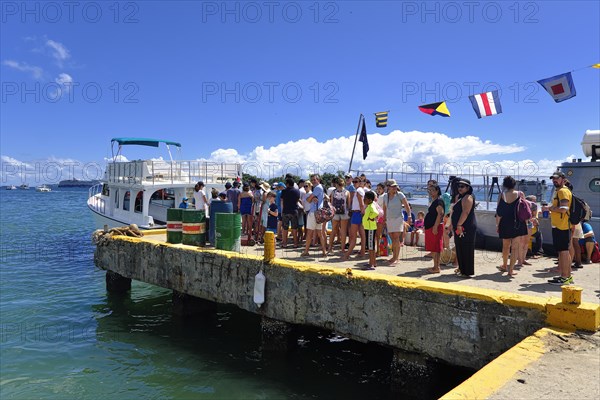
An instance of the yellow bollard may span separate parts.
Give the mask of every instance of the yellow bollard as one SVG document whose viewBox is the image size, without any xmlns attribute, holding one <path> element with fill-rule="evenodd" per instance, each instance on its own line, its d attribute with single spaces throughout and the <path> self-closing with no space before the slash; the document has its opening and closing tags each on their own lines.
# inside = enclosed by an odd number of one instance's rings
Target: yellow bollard
<svg viewBox="0 0 600 400">
<path fill-rule="evenodd" d="M 267 231 L 264 235 L 264 262 L 271 262 L 275 257 L 275 234 L 272 232 Z"/>
<path fill-rule="evenodd" d="M 577 305 L 581 304 L 581 297 L 583 288 L 576 286 L 570 285 L 562 286 L 562 304 L 568 304 Z"/>
</svg>

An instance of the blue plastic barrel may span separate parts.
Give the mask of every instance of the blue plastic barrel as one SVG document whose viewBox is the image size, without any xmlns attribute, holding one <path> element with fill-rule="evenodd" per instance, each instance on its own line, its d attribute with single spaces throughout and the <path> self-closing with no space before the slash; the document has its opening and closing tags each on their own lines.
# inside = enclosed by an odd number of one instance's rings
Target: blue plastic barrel
<svg viewBox="0 0 600 400">
<path fill-rule="evenodd" d="M 233 204 L 230 202 L 226 202 L 217 200 L 213 200 L 210 205 L 210 216 L 209 237 L 209 241 L 214 247 L 215 243 L 215 220 L 216 222 L 215 215 L 217 213 L 233 213 Z"/>
</svg>

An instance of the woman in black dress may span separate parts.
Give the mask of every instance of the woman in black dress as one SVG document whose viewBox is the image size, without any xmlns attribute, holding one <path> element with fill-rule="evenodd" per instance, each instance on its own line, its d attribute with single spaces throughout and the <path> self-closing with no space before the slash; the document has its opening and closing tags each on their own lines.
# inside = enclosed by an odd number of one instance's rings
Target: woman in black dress
<svg viewBox="0 0 600 400">
<path fill-rule="evenodd" d="M 460 179 L 458 183 L 458 197 L 453 209 L 451 218 L 454 235 L 456 254 L 459 267 L 454 272 L 461 277 L 469 277 L 474 274 L 474 260 L 475 238 L 477 225 L 474 211 L 475 204 L 472 186 L 468 179 Z"/>
<path fill-rule="evenodd" d="M 503 245 L 502 250 L 503 265 L 497 268 L 502 272 L 507 272 L 509 277 L 516 275 L 514 271 L 515 263 L 522 251 L 521 247 L 523 243 L 522 236 L 527 235 L 527 226 L 525 222 L 519 221 L 516 211 L 517 202 L 520 192 L 515 190 L 516 180 L 510 176 L 506 176 L 503 181 L 504 192 L 499 196 L 496 214 L 496 224 L 498 233 Z M 508 264 L 509 252 L 510 254 L 510 263 Z"/>
</svg>

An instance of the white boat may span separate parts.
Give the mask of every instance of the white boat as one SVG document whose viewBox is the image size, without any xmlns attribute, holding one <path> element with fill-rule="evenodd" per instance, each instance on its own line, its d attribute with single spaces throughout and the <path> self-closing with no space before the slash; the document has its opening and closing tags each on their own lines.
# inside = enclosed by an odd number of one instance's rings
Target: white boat
<svg viewBox="0 0 600 400">
<path fill-rule="evenodd" d="M 582 161 L 582 159 L 574 159 L 570 162 L 565 162 L 556 169 L 562 171 L 573 185 L 575 195 L 583 199 L 590 207 L 592 211 L 592 217 L 589 222 L 595 232 L 600 232 L 600 131 L 587 130 L 582 141 L 582 149 L 585 157 L 591 157 L 591 161 Z M 492 184 L 494 178 L 483 177 L 484 185 L 480 185 L 483 192 L 484 202 L 480 194 L 476 194 L 476 217 L 478 229 L 477 246 L 497 250 L 502 246 L 497 234 L 495 220 L 496 200 L 492 200 L 491 189 L 497 187 Z M 541 201 L 550 201 L 554 195 L 554 188 L 551 193 L 545 194 L 545 180 L 550 176 L 545 176 L 536 181 L 519 180 L 517 189 L 523 191 L 526 195 L 533 194 L 537 196 L 538 208 L 541 211 Z M 552 246 L 552 230 L 549 218 L 539 218 L 544 245 L 548 247 Z M 409 199 L 414 212 L 422 211 L 427 212 L 428 203 L 426 199 Z M 470 176 L 465 176 L 473 182 L 478 180 Z M 494 193 L 496 194 L 500 191 L 498 186 Z M 477 185 L 473 185 L 475 191 Z"/>
<path fill-rule="evenodd" d="M 7 190 L 17 190 L 17 187 L 14 185 L 9 185 L 4 188 Z"/>
<path fill-rule="evenodd" d="M 219 191 L 223 190 L 225 182 L 234 180 L 238 176 L 242 176 L 241 164 L 233 163 L 217 163 L 197 160 L 187 161 L 174 160 L 171 153 L 171 147 L 181 150 L 181 144 L 172 141 L 140 138 L 115 138 L 110 141 L 113 151 L 112 160 L 108 162 L 102 182 L 90 188 L 87 204 L 94 217 L 96 228 L 101 230 L 104 226 L 113 227 L 135 224 L 141 229 L 154 229 L 166 227 L 168 208 L 177 207 L 184 197 L 192 198 L 195 182 L 202 180 L 205 184 L 205 192 L 208 196 L 212 187 L 216 187 Z M 156 147 L 165 145 L 170 161 L 154 158 L 131 161 L 120 161 L 124 158 L 122 153 L 123 147 L 132 145 Z M 115 154 L 115 145 L 119 146 Z"/>
<path fill-rule="evenodd" d="M 37 186 L 36 189 L 37 192 L 51 192 L 51 188 L 48 186 L 44 184 L 43 185 Z"/>
<path fill-rule="evenodd" d="M 29 190 L 29 185 L 27 184 L 21 184 L 18 188 L 18 189 L 23 190 Z"/>
</svg>

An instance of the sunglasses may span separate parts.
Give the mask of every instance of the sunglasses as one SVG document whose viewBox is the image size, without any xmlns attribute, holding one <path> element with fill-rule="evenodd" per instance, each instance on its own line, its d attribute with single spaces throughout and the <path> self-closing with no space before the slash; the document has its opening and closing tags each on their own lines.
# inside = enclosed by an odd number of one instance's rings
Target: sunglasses
<svg viewBox="0 0 600 400">
<path fill-rule="evenodd" d="M 359 183 L 361 181 L 358 180 L 354 180 L 351 182 L 355 183 Z"/>
<path fill-rule="evenodd" d="M 456 188 L 465 188 L 468 186 L 464 184 L 460 184 L 456 186 L 458 187 Z"/>
</svg>

